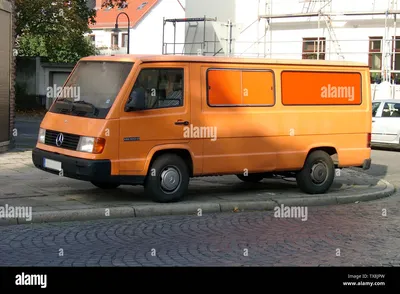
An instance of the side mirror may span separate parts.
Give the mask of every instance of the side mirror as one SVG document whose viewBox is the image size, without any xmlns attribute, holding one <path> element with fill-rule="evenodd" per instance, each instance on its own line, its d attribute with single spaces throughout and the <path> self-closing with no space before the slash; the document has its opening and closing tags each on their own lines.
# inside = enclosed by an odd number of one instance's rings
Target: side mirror
<svg viewBox="0 0 400 294">
<path fill-rule="evenodd" d="M 133 111 L 144 110 L 145 108 L 145 93 L 143 89 L 139 88 L 138 88 L 134 90 L 133 90 L 125 107 L 125 111 L 128 112 Z"/>
</svg>

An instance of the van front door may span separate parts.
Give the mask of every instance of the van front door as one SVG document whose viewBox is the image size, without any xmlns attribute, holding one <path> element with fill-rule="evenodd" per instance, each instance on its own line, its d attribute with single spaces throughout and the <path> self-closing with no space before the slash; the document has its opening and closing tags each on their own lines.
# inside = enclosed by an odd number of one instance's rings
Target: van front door
<svg viewBox="0 0 400 294">
<path fill-rule="evenodd" d="M 190 124 L 190 109 L 188 69 L 187 65 L 174 63 L 170 66 L 152 63 L 151 67 L 147 66 L 142 66 L 137 77 L 127 102 L 122 105 L 120 121 L 119 164 L 120 175 L 144 175 L 144 170 L 149 153 L 155 148 L 159 148 L 166 145 L 172 146 L 187 145 L 190 140 L 184 136 L 184 127 Z M 135 97 L 144 96 L 144 106 L 142 102 L 142 109 L 127 109 L 126 105 L 130 105 L 130 97 L 137 95 Z"/>
</svg>

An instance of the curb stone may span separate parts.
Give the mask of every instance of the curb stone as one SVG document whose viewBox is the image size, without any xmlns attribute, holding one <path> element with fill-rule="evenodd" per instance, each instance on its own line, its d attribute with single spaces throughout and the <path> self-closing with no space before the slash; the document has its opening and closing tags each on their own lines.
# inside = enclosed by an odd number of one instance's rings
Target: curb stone
<svg viewBox="0 0 400 294">
<path fill-rule="evenodd" d="M 220 203 L 220 212 L 231 212 L 239 210 L 240 211 L 262 211 L 273 210 L 276 205 L 276 202 L 272 200 L 265 200 L 261 201 L 225 201 Z"/>
<path fill-rule="evenodd" d="M 14 218 L 15 219 L 10 218 L 6 219 L 4 218 L 0 218 L 0 226 L 16 225 L 18 224 L 18 220 Z"/>
<path fill-rule="evenodd" d="M 82 221 L 89 220 L 110 219 L 140 217 L 147 217 L 167 215 L 198 215 L 198 209 L 201 209 L 201 214 L 224 212 L 263 211 L 274 210 L 275 207 L 282 204 L 286 206 L 316 206 L 345 204 L 375 200 L 391 196 L 396 192 L 395 186 L 384 180 L 379 180 L 378 184 L 387 186 L 386 188 L 380 191 L 362 193 L 357 195 L 331 196 L 332 195 L 314 196 L 310 196 L 291 198 L 265 200 L 243 201 L 230 201 L 222 200 L 218 202 L 198 203 L 191 202 L 187 203 L 154 204 L 139 206 L 128 206 L 74 210 L 69 210 L 47 211 L 37 213 L 33 212 L 32 221 L 28 221 L 22 218 L 16 219 L 0 219 L 0 226 L 54 222 Z M 109 209 L 109 215 L 106 215 L 106 209 Z"/>
<path fill-rule="evenodd" d="M 197 215 L 199 208 L 202 214 L 207 213 L 213 213 L 220 212 L 220 203 L 173 203 L 165 205 L 161 204 L 149 205 L 134 207 L 136 217 L 145 217 L 167 215 Z"/>
<path fill-rule="evenodd" d="M 342 196 L 337 196 L 337 203 L 340 204 L 344 204 L 353 203 L 357 201 L 363 202 L 364 201 L 368 201 L 375 200 L 383 198 L 390 196 L 396 192 L 396 187 L 392 184 L 386 181 L 381 179 L 382 180 L 379 180 L 378 184 L 382 184 L 387 186 L 386 187 L 383 191 L 376 192 L 364 193 L 360 195 Z"/>
<path fill-rule="evenodd" d="M 327 195 L 325 196 L 310 196 L 305 198 L 303 197 L 290 198 L 282 199 L 273 199 L 275 202 L 276 206 L 279 206 L 283 204 L 285 206 L 313 206 L 330 205 L 334 205 L 338 204 L 337 200 L 337 196 L 333 196 Z"/>
<path fill-rule="evenodd" d="M 128 207 L 123 207 L 97 208 L 92 209 L 72 210 L 48 211 L 40 212 L 36 213 L 32 213 L 32 221 L 28 221 L 22 218 L 18 218 L 18 224 L 42 223 L 47 222 L 55 222 L 78 221 L 102 219 L 124 218 L 135 217 L 135 212 L 133 207 Z M 109 209 L 109 217 L 106 213 L 106 209 Z"/>
</svg>

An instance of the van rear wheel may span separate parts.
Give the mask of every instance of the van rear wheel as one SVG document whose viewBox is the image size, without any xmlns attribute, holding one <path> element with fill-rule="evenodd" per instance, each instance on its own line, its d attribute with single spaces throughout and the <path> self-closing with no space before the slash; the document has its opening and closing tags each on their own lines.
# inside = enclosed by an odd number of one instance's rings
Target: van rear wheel
<svg viewBox="0 0 400 294">
<path fill-rule="evenodd" d="M 329 190 L 334 180 L 335 172 L 335 167 L 332 159 L 328 153 L 318 150 L 311 153 L 307 158 L 304 166 L 301 171 L 297 173 L 296 178 L 297 183 L 300 189 L 304 192 L 310 194 L 323 194 Z"/>
<path fill-rule="evenodd" d="M 183 159 L 179 156 L 174 154 L 165 154 L 156 159 L 150 168 L 144 186 L 146 195 L 151 198 L 155 202 L 163 203 L 178 202 L 186 195 L 188 189 L 190 177 L 189 176 L 189 170 L 187 165 Z"/>
<path fill-rule="evenodd" d="M 103 189 L 114 189 L 119 187 L 121 185 L 117 183 L 98 182 L 96 181 L 91 181 L 92 184 L 97 187 Z"/>
</svg>

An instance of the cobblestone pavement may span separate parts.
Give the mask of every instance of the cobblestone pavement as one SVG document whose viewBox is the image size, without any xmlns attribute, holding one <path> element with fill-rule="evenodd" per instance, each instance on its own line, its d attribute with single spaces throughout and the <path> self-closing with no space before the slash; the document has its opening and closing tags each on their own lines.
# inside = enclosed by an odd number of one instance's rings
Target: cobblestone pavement
<svg viewBox="0 0 400 294">
<path fill-rule="evenodd" d="M 400 266 L 400 193 L 372 202 L 322 207 L 308 207 L 307 221 L 297 218 L 274 218 L 274 211 L 196 216 L 178 216 L 92 221 L 84 222 L 40 224 L 0 227 L 0 265 L 27 266 L 240 266 L 359 266 Z M 400 157 L 400 153 L 385 153 L 385 151 L 374 151 L 375 165 L 370 173 L 383 178 L 399 179 L 400 170 L 396 167 Z"/>
<path fill-rule="evenodd" d="M 282 266 L 296 265 L 303 266 L 340 266 L 349 265 L 400 266 L 400 215 L 399 210 L 400 196 L 396 195 L 380 201 L 339 206 L 319 207 L 308 207 L 308 220 L 281 218 L 274 218 L 274 212 L 260 212 L 177 217 L 163 217 L 53 224 L 12 226 L 0 228 L 0 265 L 39 266 L 221 266 L 251 265 Z"/>
</svg>

